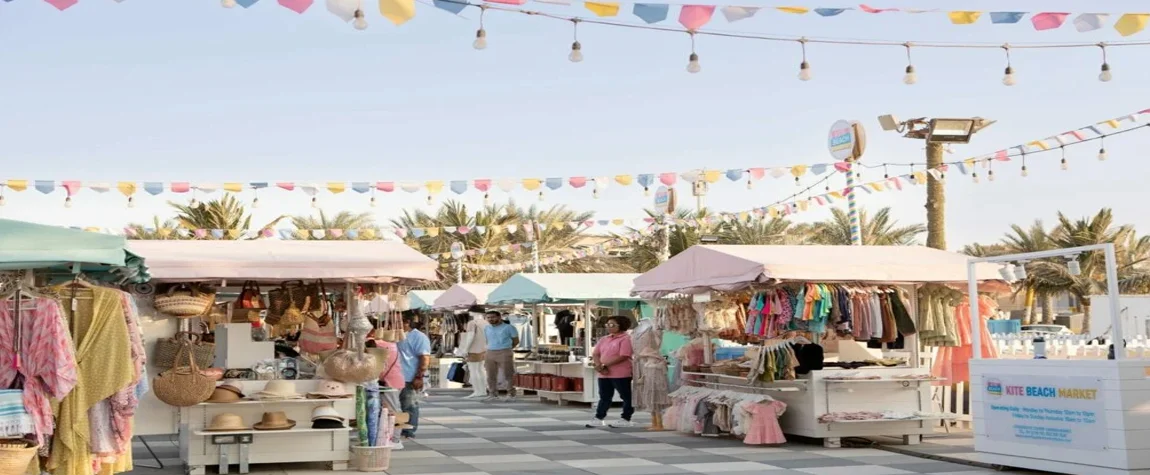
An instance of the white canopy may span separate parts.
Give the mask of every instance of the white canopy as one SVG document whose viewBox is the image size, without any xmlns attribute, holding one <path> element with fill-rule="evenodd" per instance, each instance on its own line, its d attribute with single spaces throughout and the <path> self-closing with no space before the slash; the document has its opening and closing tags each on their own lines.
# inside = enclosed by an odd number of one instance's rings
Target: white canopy
<svg viewBox="0 0 1150 475">
<path fill-rule="evenodd" d="M 655 297 L 677 292 L 694 294 L 713 290 L 728 291 L 743 288 L 752 284 L 775 281 L 889 283 L 966 283 L 969 256 L 920 246 L 818 246 L 696 245 L 634 279 L 633 292 L 637 295 Z M 996 266 L 980 264 L 977 268 L 977 279 L 986 281 L 1001 280 Z"/>
<path fill-rule="evenodd" d="M 631 295 L 630 291 L 634 280 L 639 274 L 601 274 L 591 273 L 573 274 L 551 273 L 520 273 L 513 276 L 488 294 L 487 303 L 494 304 L 576 302 L 610 300 L 639 300 Z"/>
<path fill-rule="evenodd" d="M 431 308 L 438 309 L 465 309 L 473 305 L 482 305 L 486 303 L 487 298 L 491 291 L 498 287 L 501 284 L 471 284 L 462 283 L 454 285 L 448 289 L 434 301 Z"/>
<path fill-rule="evenodd" d="M 133 240 L 128 242 L 128 249 L 146 259 L 153 281 L 250 280 L 272 282 L 295 279 L 322 279 L 338 282 L 379 283 L 411 283 L 437 280 L 437 262 L 402 243 L 391 241 L 320 241 L 254 240 L 244 241 L 220 240 Z"/>
<path fill-rule="evenodd" d="M 397 306 L 397 310 L 405 311 L 412 310 L 431 310 L 433 302 L 446 292 L 439 290 L 413 290 L 404 295 L 404 296 Z"/>
</svg>

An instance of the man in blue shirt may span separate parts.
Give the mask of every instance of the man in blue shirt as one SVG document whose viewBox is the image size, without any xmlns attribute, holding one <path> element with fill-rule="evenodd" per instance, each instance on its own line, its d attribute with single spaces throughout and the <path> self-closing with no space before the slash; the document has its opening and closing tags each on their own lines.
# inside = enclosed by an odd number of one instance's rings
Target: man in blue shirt
<svg viewBox="0 0 1150 475">
<path fill-rule="evenodd" d="M 406 332 L 406 338 L 397 344 L 400 363 L 406 387 L 400 392 L 400 404 L 403 411 L 409 414 L 411 429 L 405 429 L 401 431 L 401 435 L 406 438 L 413 438 L 418 427 L 420 398 L 423 392 L 425 378 L 430 361 L 431 344 L 428 336 L 420 331 L 421 323 L 416 316 L 404 317 L 404 328 Z"/>
<path fill-rule="evenodd" d="M 508 394 L 503 400 L 510 400 L 515 397 L 514 379 L 515 375 L 515 366 L 513 350 L 519 343 L 519 333 L 511 324 L 505 322 L 499 311 L 490 311 L 485 315 L 489 324 L 484 330 L 487 343 L 487 350 L 485 362 L 485 368 L 487 376 L 488 395 L 487 400 L 496 400 L 499 394 L 498 385 L 500 373 L 508 385 Z"/>
</svg>

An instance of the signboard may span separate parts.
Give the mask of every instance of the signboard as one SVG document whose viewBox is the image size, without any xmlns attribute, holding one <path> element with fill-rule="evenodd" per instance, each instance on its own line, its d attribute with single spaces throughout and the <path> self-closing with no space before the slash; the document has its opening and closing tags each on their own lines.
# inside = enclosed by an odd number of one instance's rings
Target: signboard
<svg viewBox="0 0 1150 475">
<path fill-rule="evenodd" d="M 836 160 L 845 161 L 852 161 L 860 159 L 866 147 L 865 132 L 861 124 L 856 121 L 839 120 L 833 124 L 828 135 L 828 148 L 831 154 Z"/>
<path fill-rule="evenodd" d="M 674 211 L 676 207 L 676 196 L 675 189 L 664 186 L 660 186 L 656 191 L 654 198 L 654 203 L 655 211 L 663 216 Z"/>
<path fill-rule="evenodd" d="M 988 374 L 983 376 L 982 387 L 977 389 L 983 392 L 982 412 L 986 435 L 993 441 L 1062 447 L 1083 450 L 1100 450 L 1106 447 L 1107 433 L 1105 403 L 1102 397 L 1102 383 L 1097 377 L 1055 377 L 1049 376 Z"/>
</svg>

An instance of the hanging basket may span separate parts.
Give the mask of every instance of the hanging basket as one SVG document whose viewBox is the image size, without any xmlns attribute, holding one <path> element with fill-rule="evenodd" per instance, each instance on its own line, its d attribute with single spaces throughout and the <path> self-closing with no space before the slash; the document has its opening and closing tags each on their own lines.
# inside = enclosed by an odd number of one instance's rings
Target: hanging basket
<svg viewBox="0 0 1150 475">
<path fill-rule="evenodd" d="M 0 440 L 0 475 L 23 475 L 28 469 L 29 465 L 37 453 L 40 446 L 23 440 L 15 439 L 9 440 Z"/>
<path fill-rule="evenodd" d="M 190 318 L 208 314 L 215 300 L 215 295 L 201 292 L 192 287 L 185 285 L 176 285 L 169 289 L 167 293 L 155 297 L 154 302 L 155 309 L 163 313 L 180 318 Z"/>
<path fill-rule="evenodd" d="M 172 406 L 181 407 L 194 406 L 209 399 L 215 388 L 215 380 L 201 372 L 190 350 L 185 352 L 189 366 L 180 366 L 163 372 L 153 380 L 152 389 L 158 399 Z"/>
</svg>

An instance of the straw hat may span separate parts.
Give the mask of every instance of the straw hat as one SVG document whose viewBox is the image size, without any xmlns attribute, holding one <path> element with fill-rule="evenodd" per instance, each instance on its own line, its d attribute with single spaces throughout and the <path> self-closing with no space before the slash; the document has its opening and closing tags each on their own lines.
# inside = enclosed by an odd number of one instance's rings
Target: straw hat
<svg viewBox="0 0 1150 475">
<path fill-rule="evenodd" d="M 231 413 L 221 413 L 213 416 L 211 423 L 203 431 L 240 431 L 250 429 L 244 424 L 241 416 Z"/>
<path fill-rule="evenodd" d="M 317 429 L 338 429 L 347 427 L 344 418 L 331 406 L 322 406 L 314 408 L 312 416 L 312 428 Z"/>
<path fill-rule="evenodd" d="M 232 403 L 240 401 L 244 396 L 239 388 L 236 387 L 229 384 L 223 384 L 215 388 L 210 398 L 205 402 L 212 403 Z"/>
<path fill-rule="evenodd" d="M 288 419 L 285 413 L 281 411 L 274 412 L 266 412 L 263 414 L 261 422 L 254 425 L 253 428 L 257 430 L 285 430 L 293 428 L 297 423 L 293 420 Z"/>
<path fill-rule="evenodd" d="M 253 398 L 259 400 L 279 400 L 300 399 L 304 397 L 295 391 L 295 387 L 292 382 L 285 380 L 271 380 L 265 385 L 264 389 L 252 395 Z"/>
<path fill-rule="evenodd" d="M 308 393 L 308 398 L 323 399 L 349 398 L 355 395 L 348 391 L 343 383 L 332 380 L 325 380 L 318 385 L 316 390 Z"/>
</svg>

